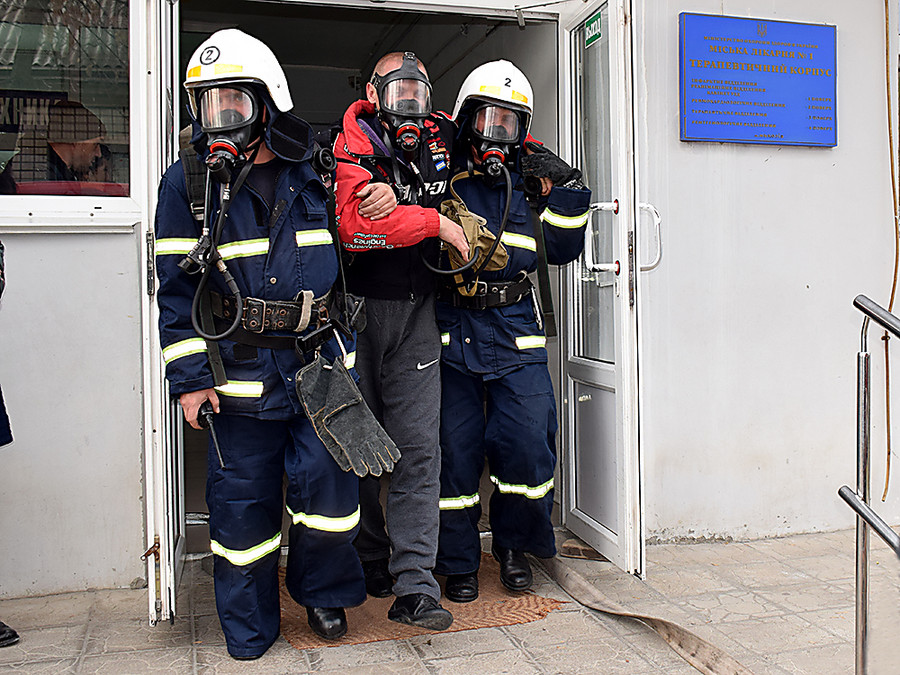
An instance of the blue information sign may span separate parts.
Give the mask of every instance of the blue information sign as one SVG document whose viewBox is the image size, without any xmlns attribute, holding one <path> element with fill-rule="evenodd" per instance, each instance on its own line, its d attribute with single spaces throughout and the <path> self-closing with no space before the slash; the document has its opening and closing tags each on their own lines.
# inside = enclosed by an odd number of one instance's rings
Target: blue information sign
<svg viewBox="0 0 900 675">
<path fill-rule="evenodd" d="M 680 72 L 681 140 L 790 145 L 837 146 L 836 87 L 836 26 L 809 24 L 751 18 L 682 13 L 680 17 Z"/>
</svg>

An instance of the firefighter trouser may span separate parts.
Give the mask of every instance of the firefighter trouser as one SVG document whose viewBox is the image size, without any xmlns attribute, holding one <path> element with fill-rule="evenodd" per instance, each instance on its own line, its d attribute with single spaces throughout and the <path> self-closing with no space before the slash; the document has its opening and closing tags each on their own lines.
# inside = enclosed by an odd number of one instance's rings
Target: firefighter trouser
<svg viewBox="0 0 900 675">
<path fill-rule="evenodd" d="M 388 538 L 385 534 L 377 479 L 364 478 L 360 490 L 362 525 L 356 544 L 363 561 L 390 556 L 389 570 L 396 580 L 393 590 L 397 597 L 419 592 L 439 600 L 440 588 L 433 575 L 437 547 L 440 456 L 439 434 L 440 388 L 439 364 L 441 343 L 436 323 L 433 294 L 424 298 L 393 300 L 366 298 L 367 327 L 358 337 L 356 369 L 360 377 L 360 390 L 373 413 L 399 448 L 402 456 L 391 474 L 386 509 Z"/>
<path fill-rule="evenodd" d="M 285 581 L 290 595 L 301 605 L 319 607 L 344 607 L 359 604 L 366 598 L 361 565 L 352 543 L 358 529 L 358 478 L 352 473 L 342 472 L 316 436 L 308 419 L 303 415 L 284 421 L 220 414 L 215 416 L 215 425 L 225 469 L 221 465 L 211 441 L 208 454 L 207 502 L 210 513 L 209 528 L 214 561 L 214 575 L 217 610 L 231 656 L 254 656 L 264 653 L 279 635 L 280 614 L 278 569 L 283 511 L 283 475 L 287 476 L 286 506 L 292 522 L 289 532 L 289 551 Z"/>
<path fill-rule="evenodd" d="M 478 524 L 481 514 L 479 484 L 486 456 L 494 486 L 489 512 L 493 543 L 503 548 L 528 552 L 540 557 L 552 557 L 556 553 L 551 517 L 553 501 L 553 476 L 556 459 L 555 436 L 557 429 L 556 409 L 549 372 L 544 362 L 524 365 L 499 377 L 463 372 L 442 363 L 441 445 L 442 455 L 439 546 L 436 572 L 442 574 L 466 574 L 478 571 L 481 553 Z"/>
</svg>

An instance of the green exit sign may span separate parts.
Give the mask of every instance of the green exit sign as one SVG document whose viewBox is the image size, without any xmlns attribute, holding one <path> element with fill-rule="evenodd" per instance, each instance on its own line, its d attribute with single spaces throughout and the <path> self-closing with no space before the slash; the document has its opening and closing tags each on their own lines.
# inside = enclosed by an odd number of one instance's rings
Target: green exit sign
<svg viewBox="0 0 900 675">
<path fill-rule="evenodd" d="M 601 12 L 598 13 L 589 18 L 585 23 L 585 48 L 591 45 L 601 38 Z"/>
</svg>

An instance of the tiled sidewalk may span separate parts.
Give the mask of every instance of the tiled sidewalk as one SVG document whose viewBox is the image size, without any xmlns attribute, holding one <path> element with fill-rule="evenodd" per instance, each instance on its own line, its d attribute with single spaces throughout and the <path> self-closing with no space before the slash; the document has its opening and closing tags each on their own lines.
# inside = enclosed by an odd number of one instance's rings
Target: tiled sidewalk
<svg viewBox="0 0 900 675">
<path fill-rule="evenodd" d="M 100 591 L 0 601 L 0 618 L 18 630 L 23 640 L 17 645 L 0 649 L 0 673 L 205 673 L 373 673 L 601 673 L 606 674 L 697 673 L 652 632 L 639 622 L 605 616 L 576 604 L 541 572 L 536 572 L 536 593 L 569 601 L 545 619 L 529 624 L 432 635 L 403 640 L 297 651 L 281 638 L 259 662 L 236 662 L 227 656 L 214 608 L 211 579 L 197 562 L 189 564 L 181 590 L 180 615 L 172 625 L 149 626 L 146 617 L 146 591 Z M 728 652 L 755 673 L 852 673 L 854 654 L 854 533 L 846 531 L 748 542 L 649 546 L 647 582 L 621 573 L 607 563 L 567 559 L 567 563 L 611 599 L 635 611 L 677 621 Z M 871 585 L 872 675 L 897 672 L 890 659 L 900 621 L 900 563 L 877 541 L 873 543 Z"/>
</svg>

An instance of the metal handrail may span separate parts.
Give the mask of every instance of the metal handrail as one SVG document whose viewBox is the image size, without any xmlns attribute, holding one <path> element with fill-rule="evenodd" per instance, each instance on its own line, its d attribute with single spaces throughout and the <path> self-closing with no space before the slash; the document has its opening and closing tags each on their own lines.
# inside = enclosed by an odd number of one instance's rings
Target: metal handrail
<svg viewBox="0 0 900 675">
<path fill-rule="evenodd" d="M 893 334 L 900 337 L 900 319 L 864 295 L 858 295 L 852 304 L 865 315 L 861 330 L 861 344 L 857 359 L 857 487 L 855 494 L 847 485 L 840 488 L 839 495 L 857 512 L 856 599 L 856 642 L 855 669 L 856 675 L 864 675 L 866 671 L 866 662 L 868 631 L 868 571 L 869 539 L 867 525 L 871 526 L 900 557 L 900 537 L 869 507 L 870 495 L 870 361 L 867 349 L 867 337 L 870 321 L 874 321 Z"/>
<path fill-rule="evenodd" d="M 900 318 L 899 318 L 864 295 L 859 295 L 853 300 L 853 305 L 867 316 L 899 338 L 900 336 Z"/>
<path fill-rule="evenodd" d="M 896 554 L 900 559 L 900 536 L 873 510 L 864 502 L 859 497 L 849 486 L 844 485 L 839 489 L 838 494 L 882 539 Z"/>
</svg>

